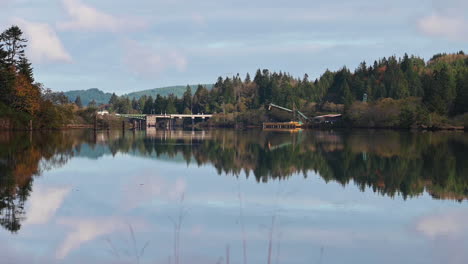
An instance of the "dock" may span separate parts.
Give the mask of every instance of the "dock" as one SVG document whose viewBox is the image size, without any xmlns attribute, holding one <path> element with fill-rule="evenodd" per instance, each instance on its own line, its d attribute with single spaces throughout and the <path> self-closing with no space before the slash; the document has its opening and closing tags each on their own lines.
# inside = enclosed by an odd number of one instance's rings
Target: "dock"
<svg viewBox="0 0 468 264">
<path fill-rule="evenodd" d="M 289 122 L 267 122 L 263 123 L 263 129 L 298 129 L 302 128 L 302 123 L 293 121 Z"/>
</svg>

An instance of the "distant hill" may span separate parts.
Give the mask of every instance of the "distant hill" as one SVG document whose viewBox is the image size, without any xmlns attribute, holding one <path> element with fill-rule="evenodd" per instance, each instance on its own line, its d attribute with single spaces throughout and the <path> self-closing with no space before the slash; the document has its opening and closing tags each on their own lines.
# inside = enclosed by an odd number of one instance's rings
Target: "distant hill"
<svg viewBox="0 0 468 264">
<path fill-rule="evenodd" d="M 138 99 L 143 96 L 152 96 L 154 99 L 158 94 L 162 96 L 168 96 L 169 94 L 173 94 L 178 97 L 181 98 L 186 90 L 186 86 L 178 85 L 180 86 L 173 86 L 167 87 L 157 88 L 146 90 L 135 92 L 123 95 L 129 97 L 130 99 L 134 98 Z M 194 94 L 198 86 L 199 85 L 189 85 L 192 89 L 192 94 Z M 203 84 L 208 90 L 212 90 L 213 84 Z"/>
<path fill-rule="evenodd" d="M 107 104 L 112 96 L 112 93 L 106 93 L 96 88 L 92 88 L 87 90 L 76 90 L 64 92 L 70 101 L 74 102 L 77 96 L 80 96 L 83 105 L 86 106 L 93 100 L 95 100 L 97 104 Z M 130 99 L 134 98 L 138 99 L 143 96 L 152 96 L 154 99 L 158 93 L 162 96 L 168 96 L 169 94 L 173 94 L 178 97 L 182 97 L 186 89 L 186 86 L 179 85 L 181 86 L 174 86 L 158 88 L 134 92 L 128 94 L 122 95 L 130 98 Z M 194 94 L 198 86 L 199 85 L 190 85 L 192 89 L 192 94 Z M 211 90 L 214 84 L 205 84 L 204 86 L 209 90 Z"/>
<path fill-rule="evenodd" d="M 84 90 L 77 90 L 64 92 L 64 94 L 68 97 L 70 101 L 74 102 L 77 96 L 80 96 L 83 105 L 86 106 L 93 100 L 95 100 L 98 105 L 101 104 L 106 104 L 108 103 L 110 99 L 112 94 L 110 93 L 106 93 L 96 88 L 90 88 L 92 89 Z"/>
</svg>

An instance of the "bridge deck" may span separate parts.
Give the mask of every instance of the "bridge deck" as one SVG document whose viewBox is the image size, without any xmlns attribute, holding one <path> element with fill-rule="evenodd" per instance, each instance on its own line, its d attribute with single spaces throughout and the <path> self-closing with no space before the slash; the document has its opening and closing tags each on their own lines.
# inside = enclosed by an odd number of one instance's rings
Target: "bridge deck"
<svg viewBox="0 0 468 264">
<path fill-rule="evenodd" d="M 165 118 L 210 118 L 214 115 L 208 114 L 168 114 L 166 115 L 145 115 L 148 117 Z"/>
<path fill-rule="evenodd" d="M 160 115 L 142 114 L 116 114 L 116 115 L 128 118 L 143 119 L 145 119 L 149 117 L 152 118 L 210 118 L 214 115 L 210 114 L 166 114 Z"/>
</svg>

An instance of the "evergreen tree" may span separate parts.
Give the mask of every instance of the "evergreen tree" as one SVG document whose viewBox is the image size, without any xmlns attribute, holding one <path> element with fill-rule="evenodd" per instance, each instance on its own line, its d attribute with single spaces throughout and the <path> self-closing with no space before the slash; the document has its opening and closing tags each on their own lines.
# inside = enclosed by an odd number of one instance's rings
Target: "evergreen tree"
<svg viewBox="0 0 468 264">
<path fill-rule="evenodd" d="M 21 57 L 17 65 L 17 69 L 19 74 L 21 74 L 27 78 L 27 79 L 30 83 L 34 83 L 33 69 L 31 65 L 32 65 L 26 57 Z"/>
<path fill-rule="evenodd" d="M 394 56 L 389 58 L 387 65 L 387 69 L 385 73 L 384 82 L 389 97 L 396 99 L 406 98 L 409 94 L 408 88 L 408 84 L 404 74 L 399 65 L 398 62 Z"/>
<path fill-rule="evenodd" d="M 176 99 L 174 95 L 172 94 L 170 94 L 167 99 L 167 103 L 166 110 L 167 114 L 175 114 L 177 110 L 175 104 L 175 99 Z"/>
<path fill-rule="evenodd" d="M 192 108 L 192 91 L 190 86 L 188 85 L 187 84 L 186 90 L 183 95 L 183 109 L 187 109 L 191 110 Z"/>
<path fill-rule="evenodd" d="M 468 68 L 458 74 L 457 83 L 457 92 L 456 97 L 454 101 L 454 106 L 453 113 L 456 114 L 460 114 L 467 113 L 468 111 Z"/>
<path fill-rule="evenodd" d="M 342 100 L 344 104 L 345 110 L 345 111 L 349 109 L 351 106 L 354 100 L 354 96 L 352 95 L 351 91 L 347 82 L 344 82 L 342 90 L 343 90 L 343 96 Z"/>
<path fill-rule="evenodd" d="M 133 97 L 132 100 L 131 105 L 132 103 L 132 109 L 138 112 L 139 113 L 141 113 L 142 108 L 141 110 L 138 100 L 137 101 L 135 97 Z"/>
<path fill-rule="evenodd" d="M 442 115 L 447 114 L 452 105 L 454 99 L 456 94 L 456 87 L 455 82 L 453 77 L 450 73 L 448 66 L 444 64 L 441 68 L 434 71 L 432 75 L 426 76 L 424 86 L 425 90 L 424 95 L 424 101 L 430 110 L 438 113 Z"/>
<path fill-rule="evenodd" d="M 88 103 L 88 106 L 89 108 L 93 108 L 97 107 L 97 104 L 95 100 L 94 99 Z"/>
<path fill-rule="evenodd" d="M 17 26 L 12 26 L 0 34 L 0 41 L 2 48 L 6 53 L 6 57 L 5 61 L 7 65 L 12 66 L 17 66 L 20 61 L 25 55 L 25 51 L 27 40 L 23 38 L 23 33 L 21 29 Z"/>
<path fill-rule="evenodd" d="M 247 84 L 251 82 L 251 78 L 249 73 L 247 73 L 245 78 L 244 82 Z"/>
<path fill-rule="evenodd" d="M 77 96 L 74 102 L 76 106 L 77 104 L 78 108 L 82 108 L 83 105 L 82 104 L 81 97 L 79 96 Z"/>
<path fill-rule="evenodd" d="M 153 114 L 155 111 L 153 98 L 150 96 L 149 96 L 146 101 L 143 108 L 143 114 Z"/>
<path fill-rule="evenodd" d="M 159 94 L 157 94 L 154 104 L 155 112 L 156 114 L 160 114 L 164 113 L 164 112 L 166 108 L 166 102 L 165 98 L 164 98 Z"/>
<path fill-rule="evenodd" d="M 112 97 L 110 98 L 108 103 L 112 106 L 112 105 L 116 104 L 119 99 L 117 95 L 114 93 L 110 96 Z"/>
</svg>

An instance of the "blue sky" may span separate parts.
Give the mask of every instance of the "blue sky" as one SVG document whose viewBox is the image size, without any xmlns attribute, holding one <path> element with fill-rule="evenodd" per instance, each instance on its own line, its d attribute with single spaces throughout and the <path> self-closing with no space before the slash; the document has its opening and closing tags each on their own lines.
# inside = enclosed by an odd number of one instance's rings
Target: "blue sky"
<svg viewBox="0 0 468 264">
<path fill-rule="evenodd" d="M 258 68 L 289 72 L 295 76 L 303 76 L 304 72 L 315 79 L 327 68 L 334 70 L 345 65 L 353 69 L 363 60 L 372 62 L 379 57 L 394 55 L 401 56 L 406 52 L 428 58 L 437 52 L 455 52 L 466 48 L 468 44 L 468 2 L 461 0 L 417 0 L 413 1 L 359 0 L 354 1 L 334 0 L 327 1 L 305 0 L 274 1 L 256 0 L 223 1 L 219 0 L 190 1 L 176 0 L 139 0 L 133 1 L 103 0 L 0 0 L 0 28 L 4 29 L 12 24 L 20 25 L 30 41 L 28 53 L 35 66 L 36 79 L 52 90 L 71 90 L 95 87 L 119 94 L 158 87 L 183 84 L 213 83 L 218 76 L 252 73 Z"/>
</svg>

